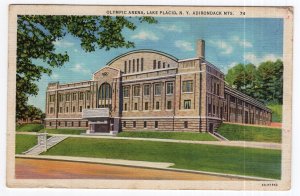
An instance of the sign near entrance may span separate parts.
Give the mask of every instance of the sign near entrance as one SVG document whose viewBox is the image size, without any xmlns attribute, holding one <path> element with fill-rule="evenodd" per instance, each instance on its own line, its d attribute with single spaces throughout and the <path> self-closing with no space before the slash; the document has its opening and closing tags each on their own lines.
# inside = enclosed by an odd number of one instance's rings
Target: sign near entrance
<svg viewBox="0 0 300 196">
<path fill-rule="evenodd" d="M 83 109 L 82 114 L 82 118 L 86 119 L 90 118 L 103 117 L 109 117 L 109 108 L 97 108 L 95 109 Z"/>
</svg>

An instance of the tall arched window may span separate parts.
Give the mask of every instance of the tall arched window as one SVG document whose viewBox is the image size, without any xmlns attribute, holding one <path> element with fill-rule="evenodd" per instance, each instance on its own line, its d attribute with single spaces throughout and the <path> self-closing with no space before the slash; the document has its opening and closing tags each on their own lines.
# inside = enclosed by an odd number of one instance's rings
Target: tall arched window
<svg viewBox="0 0 300 196">
<path fill-rule="evenodd" d="M 98 93 L 98 107 L 103 108 L 111 108 L 112 89 L 110 85 L 107 83 L 103 83 L 100 87 Z"/>
</svg>

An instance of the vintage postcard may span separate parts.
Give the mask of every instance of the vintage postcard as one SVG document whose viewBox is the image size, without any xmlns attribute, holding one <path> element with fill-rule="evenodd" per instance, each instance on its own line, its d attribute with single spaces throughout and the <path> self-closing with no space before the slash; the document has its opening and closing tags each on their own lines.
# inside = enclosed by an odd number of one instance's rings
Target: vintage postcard
<svg viewBox="0 0 300 196">
<path fill-rule="evenodd" d="M 291 185 L 291 124 L 293 18 L 293 7 L 244 7 L 114 6 L 32 5 L 9 5 L 9 55 L 7 159 L 7 187 L 97 188 L 130 189 L 191 189 L 240 190 L 289 190 Z"/>
</svg>

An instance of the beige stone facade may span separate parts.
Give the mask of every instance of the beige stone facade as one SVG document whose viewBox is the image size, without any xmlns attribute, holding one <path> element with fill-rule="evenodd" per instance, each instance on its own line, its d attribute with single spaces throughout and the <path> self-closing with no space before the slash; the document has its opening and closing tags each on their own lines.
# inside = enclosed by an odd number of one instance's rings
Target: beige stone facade
<svg viewBox="0 0 300 196">
<path fill-rule="evenodd" d="M 269 125 L 271 121 L 271 111 L 261 103 L 252 98 L 225 85 L 224 75 L 217 67 L 206 61 L 204 56 L 205 44 L 204 40 L 198 40 L 196 58 L 180 60 L 173 56 L 159 51 L 151 50 L 139 50 L 128 52 L 113 59 L 104 67 L 93 74 L 92 80 L 75 83 L 64 84 L 52 83 L 48 85 L 46 97 L 46 127 L 50 128 L 67 127 L 88 127 L 94 131 L 105 132 L 111 130 L 120 131 L 147 130 L 170 131 L 191 131 L 195 132 L 212 131 L 221 123 L 225 121 L 237 123 Z M 100 117 L 92 120 L 82 118 L 82 111 L 96 108 L 109 108 L 109 118 Z M 91 126 L 98 123 L 97 128 Z"/>
</svg>

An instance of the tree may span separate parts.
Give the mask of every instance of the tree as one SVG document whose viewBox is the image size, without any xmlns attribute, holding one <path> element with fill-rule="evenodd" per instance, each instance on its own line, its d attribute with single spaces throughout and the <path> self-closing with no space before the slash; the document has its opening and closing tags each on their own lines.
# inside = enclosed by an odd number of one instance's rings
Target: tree
<svg viewBox="0 0 300 196">
<path fill-rule="evenodd" d="M 229 69 L 227 75 L 226 73 L 225 79 L 229 85 L 238 90 L 242 92 L 251 96 L 254 96 L 255 91 L 253 91 L 255 88 L 255 81 L 257 72 L 256 71 L 256 67 L 252 64 L 247 64 L 245 65 L 240 63 Z"/>
<path fill-rule="evenodd" d="M 52 68 L 63 66 L 63 64 L 69 60 L 68 52 L 62 53 L 56 53 L 54 42 L 60 40 L 68 33 L 80 39 L 82 49 L 87 52 L 95 51 L 98 48 L 108 50 L 115 48 L 125 47 L 127 48 L 134 47 L 134 43 L 126 40 L 122 33 L 123 29 L 135 30 L 136 26 L 134 20 L 141 22 L 145 22 L 152 24 L 157 22 L 153 17 L 127 18 L 120 16 L 113 17 L 107 16 L 62 16 L 20 15 L 17 22 L 18 26 L 17 31 L 17 62 L 16 85 L 16 118 L 20 119 L 24 117 L 25 112 L 29 109 L 27 103 L 29 95 L 37 95 L 39 89 L 36 83 L 40 79 L 43 74 L 51 75 Z M 39 59 L 46 63 L 47 67 L 33 63 L 33 59 Z"/>
<path fill-rule="evenodd" d="M 260 93 L 261 97 L 259 97 L 265 101 L 263 102 L 272 103 L 282 103 L 283 95 L 283 62 L 280 60 L 275 61 L 277 62 L 268 61 L 261 63 L 258 68 L 258 79 L 260 87 Z"/>
<path fill-rule="evenodd" d="M 267 103 L 282 103 L 283 87 L 283 64 L 281 60 L 277 60 L 276 62 L 269 61 L 263 62 L 256 68 L 253 64 L 238 64 L 228 70 L 228 72 L 225 77 L 226 82 L 232 87 L 262 102 Z"/>
</svg>

